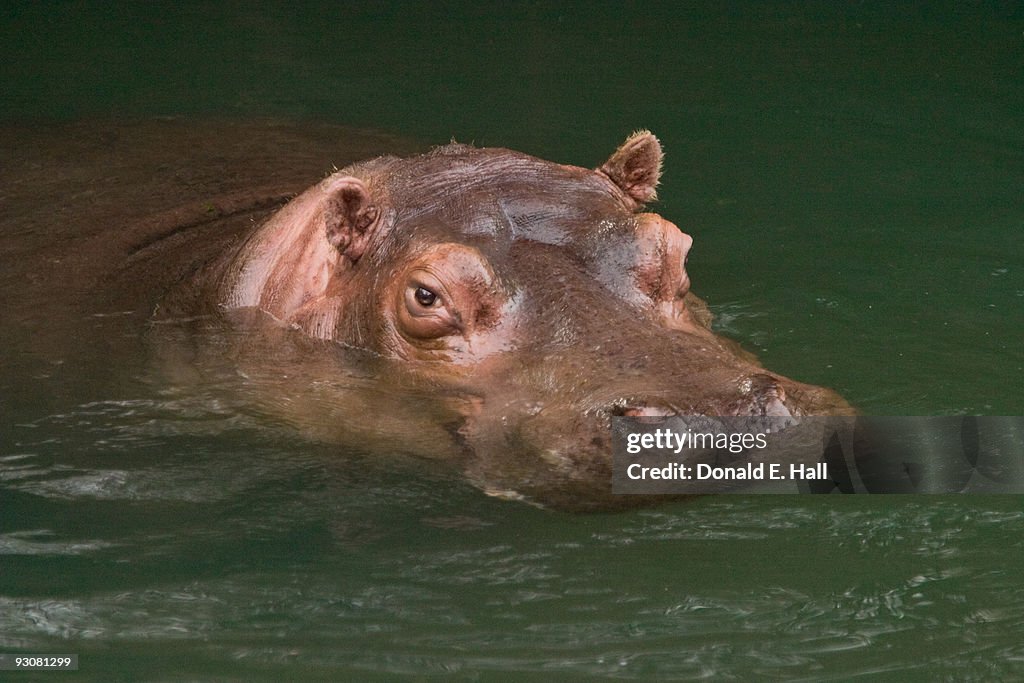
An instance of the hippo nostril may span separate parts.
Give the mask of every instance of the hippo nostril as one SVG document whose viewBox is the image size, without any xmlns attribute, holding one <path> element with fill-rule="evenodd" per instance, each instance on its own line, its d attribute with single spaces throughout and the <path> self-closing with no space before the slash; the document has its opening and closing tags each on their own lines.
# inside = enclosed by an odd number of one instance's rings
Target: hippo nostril
<svg viewBox="0 0 1024 683">
<path fill-rule="evenodd" d="M 760 373 L 749 377 L 740 384 L 740 391 L 745 397 L 741 407 L 735 413 L 739 415 L 760 415 L 772 417 L 789 417 L 793 415 L 785 404 L 786 394 L 784 389 L 776 378 L 768 374 Z"/>
</svg>

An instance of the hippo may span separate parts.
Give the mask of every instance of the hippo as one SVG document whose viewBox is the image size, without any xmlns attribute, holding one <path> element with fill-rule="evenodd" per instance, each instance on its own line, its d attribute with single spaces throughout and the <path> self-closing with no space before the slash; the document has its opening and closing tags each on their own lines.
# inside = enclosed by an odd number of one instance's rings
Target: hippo
<svg viewBox="0 0 1024 683">
<path fill-rule="evenodd" d="M 595 169 L 553 163 L 512 150 L 451 144 L 427 151 L 393 136 L 323 125 L 156 120 L 131 124 L 87 122 L 5 133 L 0 245 L 7 256 L 1 275 L 0 327 L 10 359 L 0 376 L 11 406 L 47 404 L 58 415 L 99 399 L 185 411 L 185 419 L 160 429 L 186 431 L 196 425 L 195 415 L 230 415 L 230 424 L 282 430 L 288 439 L 329 444 L 342 464 L 349 456 L 400 459 L 449 470 L 492 496 L 578 511 L 633 506 L 646 500 L 612 493 L 611 420 L 622 415 L 654 419 L 665 414 L 790 417 L 853 414 L 853 408 L 835 392 L 774 374 L 733 341 L 715 333 L 707 305 L 692 293 L 686 265 L 693 238 L 646 207 L 655 201 L 664 153 L 653 133 L 638 131 Z M 308 186 L 332 161 L 338 170 Z"/>
<path fill-rule="evenodd" d="M 569 508 L 605 507 L 622 502 L 611 495 L 610 419 L 616 416 L 706 415 L 787 417 L 853 414 L 849 404 L 831 390 L 794 381 L 763 368 L 752 355 L 713 331 L 707 306 L 691 292 L 686 264 L 693 238 L 647 207 L 655 198 L 664 157 L 655 135 L 642 130 L 632 135 L 596 170 L 559 164 L 509 150 L 452 143 L 412 157 L 382 156 L 346 166 L 297 196 L 262 224 L 184 280 L 163 303 L 163 315 L 178 319 L 201 311 L 233 319 L 246 329 L 277 330 L 265 347 L 307 344 L 292 357 L 308 378 L 315 362 L 320 379 L 337 373 L 338 355 L 361 354 L 377 367 L 372 377 L 405 387 L 393 406 L 359 404 L 357 412 L 404 413 L 397 423 L 441 425 L 430 456 L 459 462 L 470 480 L 492 495 Z M 347 404 L 353 396 L 304 400 L 300 385 L 289 402 L 292 423 L 301 424 L 328 403 Z M 313 420 L 321 425 L 359 420 L 353 413 L 333 408 L 334 415 Z M 269 352 L 264 347 L 251 364 L 258 366 Z M 398 431 L 423 433 L 429 425 Z"/>
</svg>

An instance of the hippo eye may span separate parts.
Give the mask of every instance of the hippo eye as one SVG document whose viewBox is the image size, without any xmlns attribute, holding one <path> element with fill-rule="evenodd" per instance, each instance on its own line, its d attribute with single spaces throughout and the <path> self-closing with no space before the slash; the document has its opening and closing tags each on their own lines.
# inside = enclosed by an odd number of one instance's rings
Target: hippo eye
<svg viewBox="0 0 1024 683">
<path fill-rule="evenodd" d="M 438 298 L 435 293 L 421 286 L 415 290 L 414 297 L 417 303 L 424 307 L 429 307 L 433 305 Z"/>
<path fill-rule="evenodd" d="M 451 334 L 459 329 L 459 323 L 457 318 L 449 307 L 451 299 L 441 283 L 433 276 L 428 273 L 422 273 L 420 277 L 415 277 L 402 289 L 404 302 L 400 303 L 398 309 L 399 319 L 403 333 L 412 338 L 423 340 L 435 339 Z"/>
</svg>

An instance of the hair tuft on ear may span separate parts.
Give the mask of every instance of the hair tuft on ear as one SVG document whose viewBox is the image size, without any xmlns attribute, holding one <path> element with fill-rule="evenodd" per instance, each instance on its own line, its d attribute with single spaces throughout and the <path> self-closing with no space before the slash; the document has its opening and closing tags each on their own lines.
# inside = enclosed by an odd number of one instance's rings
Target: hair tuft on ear
<svg viewBox="0 0 1024 683">
<path fill-rule="evenodd" d="M 650 131 L 640 130 L 633 133 L 598 170 L 606 175 L 621 189 L 640 206 L 657 198 L 656 188 L 660 178 L 663 159 L 663 152 L 659 141 Z"/>
</svg>

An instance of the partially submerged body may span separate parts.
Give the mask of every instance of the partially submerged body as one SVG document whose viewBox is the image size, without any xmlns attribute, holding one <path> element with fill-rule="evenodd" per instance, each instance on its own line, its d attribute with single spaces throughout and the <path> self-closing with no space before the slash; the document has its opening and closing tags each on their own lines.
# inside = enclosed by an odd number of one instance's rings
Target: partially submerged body
<svg viewBox="0 0 1024 683">
<path fill-rule="evenodd" d="M 397 450 L 458 463 L 476 485 L 493 493 L 572 507 L 613 505 L 608 421 L 615 415 L 652 416 L 670 414 L 788 416 L 850 413 L 850 407 L 835 393 L 770 373 L 733 343 L 712 333 L 706 307 L 690 293 L 685 261 L 692 240 L 667 220 L 643 209 L 653 199 L 661 164 L 661 146 L 648 132 L 634 135 L 598 170 L 559 165 L 507 150 L 450 145 L 413 158 L 383 156 L 350 165 L 320 181 L 278 210 L 286 196 L 318 176 L 311 167 L 322 154 L 321 170 L 372 155 L 361 152 L 387 141 L 365 137 L 347 146 L 344 160 L 323 152 L 314 136 L 242 144 L 238 159 L 220 159 L 220 170 L 195 163 L 176 165 L 203 187 L 198 197 L 188 198 L 188 180 L 172 188 L 152 175 L 121 179 L 113 191 L 125 203 L 74 200 L 76 253 L 71 259 L 76 291 L 106 291 L 104 307 L 159 321 L 151 340 L 171 381 L 232 377 L 247 400 L 311 436 L 374 451 Z M 240 158 L 260 150 L 266 165 L 254 170 Z M 21 302 L 46 299 L 47 283 L 41 283 Z M 15 313 L 21 320 L 32 315 L 30 307 Z"/>
</svg>

